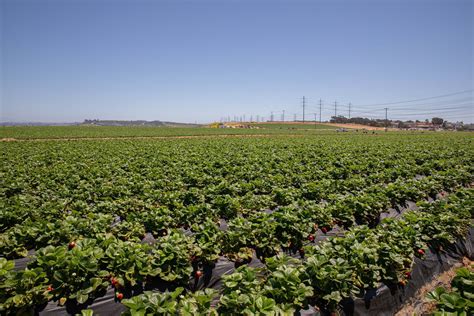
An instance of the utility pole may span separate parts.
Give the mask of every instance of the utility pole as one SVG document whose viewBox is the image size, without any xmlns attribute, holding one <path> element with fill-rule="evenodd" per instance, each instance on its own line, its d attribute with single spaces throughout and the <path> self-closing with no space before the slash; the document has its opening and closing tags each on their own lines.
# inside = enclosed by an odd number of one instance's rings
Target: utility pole
<svg viewBox="0 0 474 316">
<path fill-rule="evenodd" d="M 349 103 L 349 120 L 351 117 L 351 103 Z"/>
<path fill-rule="evenodd" d="M 305 96 L 303 96 L 303 124 L 305 121 L 305 105 L 306 107 L 305 100 Z"/>
<path fill-rule="evenodd" d="M 317 120 L 317 116 L 315 112 L 314 114 L 314 118 L 315 128 L 317 128 L 317 123 L 316 125 Z"/>
<path fill-rule="evenodd" d="M 334 102 L 335 110 L 335 120 L 337 117 L 337 101 Z"/>
<path fill-rule="evenodd" d="M 271 112 L 271 116 L 270 121 L 273 122 L 274 117 L 273 112 Z"/>
<path fill-rule="evenodd" d="M 388 122 L 388 116 L 387 114 L 388 108 L 385 108 L 385 132 L 387 132 Z"/>
<path fill-rule="evenodd" d="M 282 116 L 282 120 L 284 123 L 285 119 L 285 110 L 283 110 Z"/>
<path fill-rule="evenodd" d="M 319 103 L 319 118 L 321 124 L 322 121 L 321 111 L 322 109 L 322 101 L 320 98 Z"/>
</svg>

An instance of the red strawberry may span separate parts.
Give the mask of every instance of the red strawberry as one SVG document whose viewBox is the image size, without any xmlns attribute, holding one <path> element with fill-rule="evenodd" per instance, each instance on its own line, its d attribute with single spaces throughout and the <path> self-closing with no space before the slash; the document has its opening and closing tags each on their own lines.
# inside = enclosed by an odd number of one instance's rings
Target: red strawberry
<svg viewBox="0 0 474 316">
<path fill-rule="evenodd" d="M 116 295 L 116 296 L 119 301 L 123 299 L 123 294 L 118 292 Z"/>
<path fill-rule="evenodd" d="M 424 255 L 425 253 L 426 252 L 422 249 L 418 249 L 417 252 L 419 255 Z"/>
<path fill-rule="evenodd" d="M 412 272 L 409 271 L 405 272 L 405 274 L 406 278 L 410 279 L 411 277 L 411 273 Z"/>
<path fill-rule="evenodd" d="M 76 245 L 77 244 L 73 241 L 71 241 L 68 245 L 69 250 L 73 249 Z"/>
<path fill-rule="evenodd" d="M 322 227 L 321 230 L 324 234 L 326 234 L 328 230 L 326 227 Z"/>
<path fill-rule="evenodd" d="M 54 290 L 55 289 L 51 286 L 53 285 L 49 285 L 47 289 L 48 292 L 49 290 L 49 292 Z"/>
<path fill-rule="evenodd" d="M 204 273 L 200 270 L 197 270 L 195 273 L 195 277 L 199 279 L 203 274 Z"/>
<path fill-rule="evenodd" d="M 314 235 L 310 234 L 307 238 L 309 241 L 313 242 L 315 239 Z"/>
<path fill-rule="evenodd" d="M 399 285 L 404 286 L 407 284 L 406 280 L 400 280 L 399 283 Z"/>
<path fill-rule="evenodd" d="M 118 284 L 119 286 L 119 281 L 114 277 L 112 277 L 111 282 L 111 283 L 113 287 L 117 287 Z"/>
</svg>

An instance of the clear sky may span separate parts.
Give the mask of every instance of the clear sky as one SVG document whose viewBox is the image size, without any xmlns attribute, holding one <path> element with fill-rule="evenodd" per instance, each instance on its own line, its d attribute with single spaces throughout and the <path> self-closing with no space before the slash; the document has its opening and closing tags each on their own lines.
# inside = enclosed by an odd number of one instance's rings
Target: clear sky
<svg viewBox="0 0 474 316">
<path fill-rule="evenodd" d="M 348 102 L 352 103 L 353 115 L 375 117 L 382 116 L 384 106 L 376 104 L 435 96 L 473 89 L 473 35 L 474 1 L 449 0 L 307 1 L 225 1 L 155 1 L 1 0 L 1 121 L 24 121 L 67 122 L 87 119 L 162 120 L 188 122 L 208 122 L 230 116 L 255 115 L 270 117 L 270 112 L 286 111 L 288 117 L 302 113 L 301 99 L 304 94 L 308 99 L 307 113 L 319 112 L 318 100 L 323 99 L 323 121 L 334 112 L 334 100 L 340 104 L 338 113 L 346 115 Z M 434 112 L 452 120 L 474 121 L 473 92 L 405 104 L 387 105 L 391 118 L 432 118 Z"/>
</svg>

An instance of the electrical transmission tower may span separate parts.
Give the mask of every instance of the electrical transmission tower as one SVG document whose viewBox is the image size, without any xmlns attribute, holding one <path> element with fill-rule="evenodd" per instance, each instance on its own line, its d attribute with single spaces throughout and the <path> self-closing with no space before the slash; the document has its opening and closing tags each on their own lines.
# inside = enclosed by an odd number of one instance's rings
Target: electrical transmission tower
<svg viewBox="0 0 474 316">
<path fill-rule="evenodd" d="M 304 95 L 303 98 L 302 104 L 303 108 L 303 124 L 305 121 L 305 109 L 306 105 L 305 100 L 306 102 L 305 97 Z"/>
<path fill-rule="evenodd" d="M 322 109 L 322 101 L 320 98 L 319 103 L 319 120 L 321 124 L 322 121 L 321 111 Z"/>
</svg>

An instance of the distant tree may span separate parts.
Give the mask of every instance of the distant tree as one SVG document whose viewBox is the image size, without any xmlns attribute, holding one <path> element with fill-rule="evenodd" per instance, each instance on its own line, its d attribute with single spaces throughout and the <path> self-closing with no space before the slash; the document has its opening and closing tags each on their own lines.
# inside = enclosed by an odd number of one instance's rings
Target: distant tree
<svg viewBox="0 0 474 316">
<path fill-rule="evenodd" d="M 398 124 L 398 128 L 408 128 L 409 126 L 403 122 L 401 121 L 399 121 Z"/>
<path fill-rule="evenodd" d="M 431 121 L 432 121 L 432 124 L 437 125 L 442 125 L 444 121 L 444 119 L 437 117 L 433 117 Z"/>
</svg>

